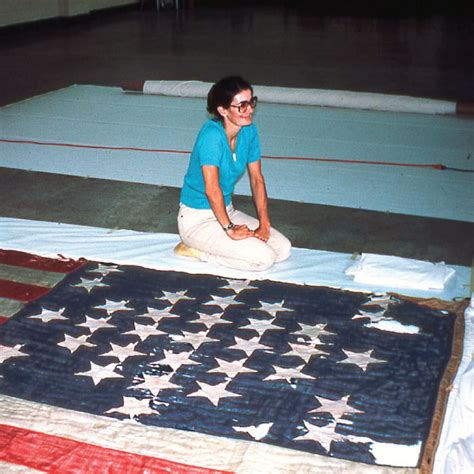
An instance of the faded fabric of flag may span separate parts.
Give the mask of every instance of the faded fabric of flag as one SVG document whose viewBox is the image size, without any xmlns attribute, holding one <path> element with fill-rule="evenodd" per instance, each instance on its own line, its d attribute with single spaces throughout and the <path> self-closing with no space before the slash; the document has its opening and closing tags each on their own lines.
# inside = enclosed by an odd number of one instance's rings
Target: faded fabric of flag
<svg viewBox="0 0 474 474">
<path fill-rule="evenodd" d="M 86 262 L 62 258 L 48 258 L 17 251 L 0 249 L 0 324 L 4 322 L 11 316 L 20 310 L 24 304 L 32 301 L 46 294 L 69 273 L 81 267 Z"/>
<path fill-rule="evenodd" d="M 375 295 L 268 281 L 249 281 L 89 262 L 64 278 L 52 291 L 23 307 L 0 327 L 0 394 L 119 420 L 133 420 L 137 423 L 276 445 L 295 450 L 371 464 L 385 462 L 374 455 L 378 447 L 397 446 L 415 449 L 414 466 L 419 464 L 430 427 L 441 377 L 451 354 L 454 316 L 387 295 Z"/>
</svg>

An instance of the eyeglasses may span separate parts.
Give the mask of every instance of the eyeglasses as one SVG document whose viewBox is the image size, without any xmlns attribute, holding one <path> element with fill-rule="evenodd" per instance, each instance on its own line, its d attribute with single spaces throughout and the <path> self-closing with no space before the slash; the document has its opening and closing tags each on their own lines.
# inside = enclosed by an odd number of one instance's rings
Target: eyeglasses
<svg viewBox="0 0 474 474">
<path fill-rule="evenodd" d="M 255 96 L 250 99 L 250 101 L 243 101 L 236 105 L 230 104 L 230 107 L 233 107 L 238 109 L 239 113 L 245 113 L 250 105 L 251 109 L 255 109 L 257 105 L 258 100 L 258 96 Z"/>
</svg>

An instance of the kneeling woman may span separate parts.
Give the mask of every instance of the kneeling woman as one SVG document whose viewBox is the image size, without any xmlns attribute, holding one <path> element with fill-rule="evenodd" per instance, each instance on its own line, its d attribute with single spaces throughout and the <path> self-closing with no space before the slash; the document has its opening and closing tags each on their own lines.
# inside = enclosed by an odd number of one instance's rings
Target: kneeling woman
<svg viewBox="0 0 474 474">
<path fill-rule="evenodd" d="M 178 228 L 182 243 L 177 246 L 176 252 L 181 255 L 194 257 L 203 261 L 243 270 L 263 271 L 275 263 L 286 259 L 290 256 L 291 242 L 271 226 L 267 205 L 267 193 L 261 168 L 259 139 L 256 126 L 252 122 L 252 114 L 257 104 L 251 85 L 240 77 L 227 77 L 214 84 L 209 92 L 207 100 L 207 111 L 215 117 L 205 123 L 200 131 L 194 146 L 181 194 L 178 218 Z M 258 220 L 234 209 L 231 200 L 235 185 L 247 167 Z"/>
</svg>

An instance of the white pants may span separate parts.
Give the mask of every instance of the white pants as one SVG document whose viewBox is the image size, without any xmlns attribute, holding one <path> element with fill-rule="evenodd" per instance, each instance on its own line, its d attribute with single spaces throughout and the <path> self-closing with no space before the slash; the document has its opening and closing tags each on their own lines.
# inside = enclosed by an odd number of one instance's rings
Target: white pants
<svg viewBox="0 0 474 474">
<path fill-rule="evenodd" d="M 200 259 L 207 262 L 241 270 L 262 271 L 267 269 L 275 263 L 285 260 L 290 256 L 291 244 L 289 240 L 272 227 L 268 241 L 264 242 L 254 237 L 241 240 L 233 240 L 225 232 L 217 220 L 212 210 L 191 208 L 181 204 L 178 215 L 178 228 L 181 239 L 188 246 L 201 251 Z M 227 208 L 227 212 L 231 221 L 237 225 L 245 224 L 252 230 L 256 229 L 259 224 L 258 220 L 244 213 L 234 209 L 231 203 Z"/>
</svg>

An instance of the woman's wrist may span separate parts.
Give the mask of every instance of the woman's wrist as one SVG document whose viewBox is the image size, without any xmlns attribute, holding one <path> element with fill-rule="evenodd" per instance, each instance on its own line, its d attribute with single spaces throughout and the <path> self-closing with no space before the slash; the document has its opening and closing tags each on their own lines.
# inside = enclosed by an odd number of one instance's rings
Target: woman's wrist
<svg viewBox="0 0 474 474">
<path fill-rule="evenodd" d="M 229 224 L 225 226 L 222 226 L 222 228 L 224 231 L 224 232 L 228 233 L 228 231 L 232 230 L 235 226 L 236 225 L 231 222 L 229 222 Z"/>
</svg>

